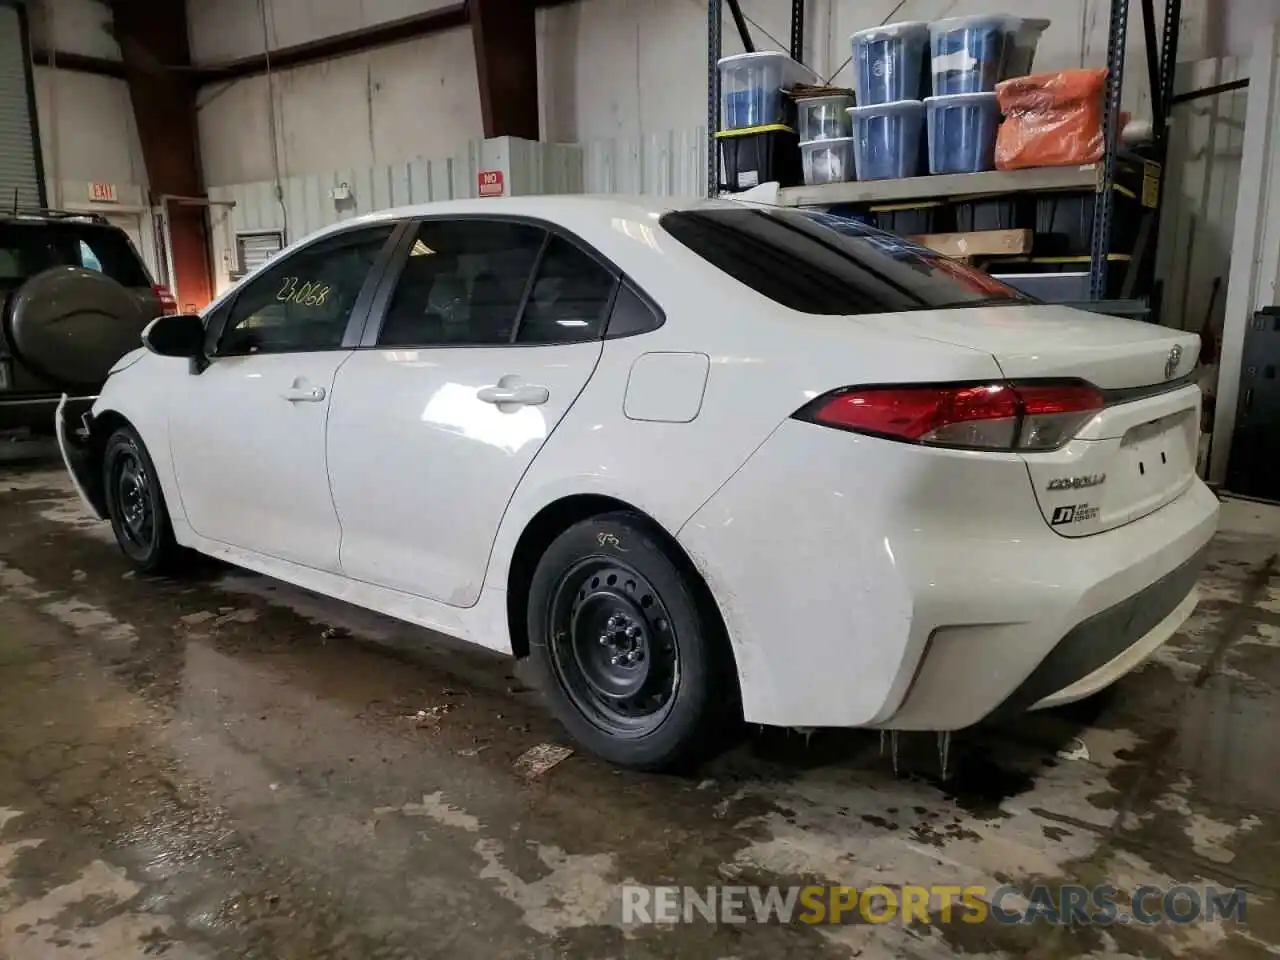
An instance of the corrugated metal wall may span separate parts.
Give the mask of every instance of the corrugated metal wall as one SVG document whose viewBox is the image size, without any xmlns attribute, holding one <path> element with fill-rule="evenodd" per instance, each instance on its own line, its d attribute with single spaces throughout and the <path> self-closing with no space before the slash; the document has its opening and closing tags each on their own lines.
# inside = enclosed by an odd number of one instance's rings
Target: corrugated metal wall
<svg viewBox="0 0 1280 960">
<path fill-rule="evenodd" d="M 225 289 L 236 270 L 236 234 L 280 229 L 290 243 L 340 220 L 392 207 L 475 196 L 477 174 L 494 162 L 485 141 L 473 141 L 464 155 L 282 179 L 279 199 L 273 182 L 268 181 L 209 188 L 210 199 L 235 203 L 231 208 L 214 206 L 212 216 L 218 290 Z M 635 138 L 625 138 L 574 145 L 539 146 L 512 141 L 510 192 L 523 192 L 702 196 L 705 192 L 705 135 L 703 127 Z M 334 201 L 329 192 L 345 183 L 350 189 L 351 201 Z"/>
<path fill-rule="evenodd" d="M 16 202 L 20 207 L 35 208 L 42 205 L 41 188 L 42 173 L 37 162 L 35 119 L 32 115 L 32 98 L 29 84 L 23 32 L 24 21 L 15 7 L 0 3 L 0 206 L 9 207 Z"/>
</svg>

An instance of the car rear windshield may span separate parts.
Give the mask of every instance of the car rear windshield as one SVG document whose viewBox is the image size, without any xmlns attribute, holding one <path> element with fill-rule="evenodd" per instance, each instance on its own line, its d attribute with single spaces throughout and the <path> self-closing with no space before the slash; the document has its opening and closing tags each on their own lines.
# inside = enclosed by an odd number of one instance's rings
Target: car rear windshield
<svg viewBox="0 0 1280 960">
<path fill-rule="evenodd" d="M 666 231 L 707 261 L 760 294 L 789 309 L 811 314 L 843 315 L 1031 302 L 1030 298 L 990 276 L 922 246 L 845 217 L 809 211 L 719 208 L 670 212 L 659 221 Z"/>
<path fill-rule="evenodd" d="M 97 224 L 38 221 L 24 222 L 0 222 L 0 284 L 12 288 L 44 270 L 57 266 L 76 266 L 101 272 L 128 288 L 149 287 L 152 282 L 126 234 L 112 227 Z"/>
</svg>

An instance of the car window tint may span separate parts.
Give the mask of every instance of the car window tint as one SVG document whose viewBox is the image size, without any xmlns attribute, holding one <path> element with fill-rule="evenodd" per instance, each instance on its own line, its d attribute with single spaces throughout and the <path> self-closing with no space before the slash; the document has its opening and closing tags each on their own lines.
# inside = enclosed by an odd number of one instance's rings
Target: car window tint
<svg viewBox="0 0 1280 960">
<path fill-rule="evenodd" d="M 116 228 L 85 223 L 28 221 L 22 222 L 0 223 L 0 281 L 20 282 L 55 266 L 77 266 L 103 273 L 125 286 L 132 288 L 150 287 L 151 281 L 139 257 L 125 234 Z"/>
<path fill-rule="evenodd" d="M 373 264 L 395 228 L 391 225 L 346 231 L 316 242 L 287 257 L 246 284 L 235 300 L 217 352 L 222 355 L 313 351 L 340 347 L 353 309 Z"/>
<path fill-rule="evenodd" d="M 1006 302 L 1028 302 L 1027 297 L 990 276 L 905 239 L 879 231 L 848 218 L 819 213 L 782 210 L 713 210 L 669 212 L 659 222 L 672 236 L 719 269 L 782 306 L 804 313 L 833 315 L 876 313 Z"/>
<path fill-rule="evenodd" d="M 628 336 L 656 329 L 662 325 L 663 317 L 627 283 L 622 283 L 614 300 L 606 335 L 611 338 Z"/>
<path fill-rule="evenodd" d="M 93 270 L 100 273 L 104 271 L 101 263 L 88 245 L 82 239 L 79 243 L 81 264 L 84 268 Z"/>
<path fill-rule="evenodd" d="M 420 225 L 385 316 L 378 340 L 380 346 L 476 345 L 509 343 L 546 231 L 539 227 L 513 222 L 459 219 L 425 221 Z"/>
<path fill-rule="evenodd" d="M 520 320 L 516 342 L 545 344 L 589 341 L 600 337 L 606 312 L 612 300 L 617 281 L 613 273 L 569 240 L 560 236 L 552 236 L 540 261 L 533 285 Z"/>
<path fill-rule="evenodd" d="M 77 225 L 73 235 L 78 256 L 77 265 L 105 274 L 125 287 L 134 288 L 151 287 L 151 280 L 140 258 L 126 234 L 114 227 Z"/>
<path fill-rule="evenodd" d="M 43 224 L 0 223 L 0 281 L 22 281 L 53 266 L 64 265 L 69 262 L 61 249 L 55 231 L 45 228 Z"/>
</svg>

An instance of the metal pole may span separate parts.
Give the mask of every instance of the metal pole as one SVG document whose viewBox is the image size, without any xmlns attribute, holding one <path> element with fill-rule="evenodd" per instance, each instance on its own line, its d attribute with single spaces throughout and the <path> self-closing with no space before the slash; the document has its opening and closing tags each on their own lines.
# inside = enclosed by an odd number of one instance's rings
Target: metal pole
<svg viewBox="0 0 1280 960">
<path fill-rule="evenodd" d="M 790 44 L 790 57 L 797 62 L 803 62 L 803 53 L 805 18 L 805 0 L 792 0 Z"/>
<path fill-rule="evenodd" d="M 1162 109 L 1156 130 L 1158 144 L 1163 148 L 1167 139 L 1168 119 L 1172 109 L 1176 79 L 1176 69 L 1180 29 L 1181 0 L 1167 0 L 1166 7 L 1160 67 L 1161 98 L 1160 103 Z"/>
<path fill-rule="evenodd" d="M 1108 257 L 1114 205 L 1114 188 L 1119 140 L 1119 116 L 1124 77 L 1124 60 L 1129 8 L 1129 0 L 1112 0 L 1108 44 L 1108 72 L 1105 97 L 1105 147 L 1098 187 L 1091 245 L 1091 273 L 1090 282 L 1091 300 L 1106 300 L 1107 289 Z"/>
<path fill-rule="evenodd" d="M 756 51 L 744 16 L 741 10 L 739 0 L 728 0 L 730 10 L 744 50 L 749 53 Z"/>
<path fill-rule="evenodd" d="M 708 99 L 707 104 L 707 197 L 715 197 L 719 191 L 719 156 L 718 143 L 715 135 L 719 129 L 720 107 L 720 73 L 718 63 L 722 53 L 722 0 L 708 0 L 707 47 L 708 51 L 707 76 Z"/>
<path fill-rule="evenodd" d="M 1160 49 L 1157 45 L 1155 22 L 1154 0 L 1142 0 L 1142 11 L 1147 64 L 1154 125 L 1157 142 L 1161 138 L 1165 119 L 1167 113 L 1164 96 L 1162 66 Z"/>
</svg>

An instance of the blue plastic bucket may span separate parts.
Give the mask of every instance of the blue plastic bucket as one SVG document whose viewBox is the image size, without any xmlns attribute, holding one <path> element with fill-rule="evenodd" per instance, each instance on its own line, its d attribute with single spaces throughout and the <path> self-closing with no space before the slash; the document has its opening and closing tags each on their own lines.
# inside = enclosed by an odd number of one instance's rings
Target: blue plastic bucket
<svg viewBox="0 0 1280 960">
<path fill-rule="evenodd" d="M 933 94 L 937 96 L 992 91 L 1003 77 L 1008 53 L 1018 26 L 1018 20 L 1004 15 L 980 15 L 945 19 L 930 24 L 931 64 Z"/>
<path fill-rule="evenodd" d="M 1000 115 L 996 92 L 952 95 L 926 98 L 929 166 L 930 174 L 974 173 L 994 169 L 994 151 Z"/>
<path fill-rule="evenodd" d="M 909 100 L 850 108 L 854 138 L 854 164 L 858 180 L 891 179 L 916 176 L 919 172 L 920 138 L 924 123 L 925 107 L 921 101 Z"/>
<path fill-rule="evenodd" d="M 921 83 L 924 72 L 924 59 L 929 37 L 929 27 L 927 23 L 911 21 L 885 25 L 853 33 L 851 38 L 854 85 L 858 103 L 863 106 L 918 99 L 921 95 Z"/>
<path fill-rule="evenodd" d="M 723 57 L 718 64 L 721 76 L 721 130 L 742 129 L 785 122 L 786 117 L 782 91 L 798 83 L 817 83 L 817 78 L 812 72 L 783 53 L 774 51 L 762 51 Z"/>
</svg>

